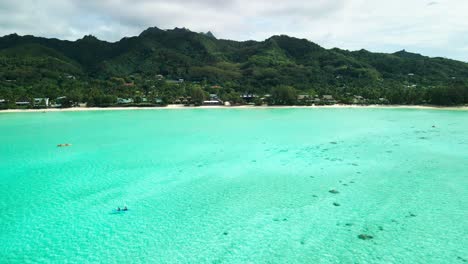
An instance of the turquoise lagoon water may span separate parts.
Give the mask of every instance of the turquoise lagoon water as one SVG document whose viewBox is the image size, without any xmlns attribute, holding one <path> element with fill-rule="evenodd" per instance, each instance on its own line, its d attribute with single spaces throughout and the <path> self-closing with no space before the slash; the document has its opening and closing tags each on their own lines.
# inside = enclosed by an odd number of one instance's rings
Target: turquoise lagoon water
<svg viewBox="0 0 468 264">
<path fill-rule="evenodd" d="M 0 114 L 0 263 L 324 263 L 462 263 L 468 261 L 468 111 L 390 109 L 185 109 L 181 110 L 159 110 Z M 128 205 L 129 211 L 117 213 L 114 208 Z M 57 148 L 58 143 L 72 143 L 70 148 Z M 358 239 L 359 234 L 373 236 L 367 240 Z"/>
</svg>

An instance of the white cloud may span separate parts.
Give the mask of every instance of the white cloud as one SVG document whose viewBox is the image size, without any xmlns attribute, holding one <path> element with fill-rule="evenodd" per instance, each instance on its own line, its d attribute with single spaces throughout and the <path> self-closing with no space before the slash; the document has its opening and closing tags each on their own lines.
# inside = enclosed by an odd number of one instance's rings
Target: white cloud
<svg viewBox="0 0 468 264">
<path fill-rule="evenodd" d="M 212 0 L 195 1 L 191 0 L 103 0 L 99 1 L 91 0 L 1 0 L 0 5 L 0 34 L 5 35 L 13 32 L 70 39 L 77 39 L 86 34 L 92 34 L 107 40 L 114 41 L 126 36 L 138 34 L 147 27 L 154 26 L 162 28 L 185 27 L 195 31 L 213 31 L 217 37 L 240 40 L 253 39 L 262 40 L 274 34 L 285 34 L 308 39 L 326 47 L 337 47 L 349 49 L 365 48 L 373 51 L 392 52 L 402 48 L 432 56 L 444 56 L 468 61 L 465 48 L 468 44 L 467 30 L 468 24 L 465 13 L 468 8 L 468 0 L 441 0 L 437 1 L 419 0 L 317 0 L 313 1 L 297 0 L 228 0 L 224 1 Z"/>
</svg>

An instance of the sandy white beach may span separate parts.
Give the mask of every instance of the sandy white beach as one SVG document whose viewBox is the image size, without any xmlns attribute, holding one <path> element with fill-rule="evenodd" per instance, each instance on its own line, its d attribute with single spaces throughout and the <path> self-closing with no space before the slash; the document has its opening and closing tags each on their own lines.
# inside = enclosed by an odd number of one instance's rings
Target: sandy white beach
<svg viewBox="0 0 468 264">
<path fill-rule="evenodd" d="M 220 105 L 210 106 L 198 106 L 168 105 L 164 107 L 88 107 L 59 108 L 37 109 L 12 109 L 0 110 L 0 113 L 12 113 L 35 112 L 64 112 L 87 111 L 110 111 L 133 110 L 155 110 L 178 109 L 262 109 L 285 108 L 331 108 L 329 109 L 338 108 L 383 108 L 387 109 L 391 108 L 400 109 L 423 109 L 452 110 L 460 110 L 464 111 L 468 110 L 468 106 L 449 107 L 433 106 L 411 105 L 351 105 L 335 104 L 337 105 L 305 106 L 253 106 L 249 105 L 233 106 L 224 106 Z"/>
</svg>

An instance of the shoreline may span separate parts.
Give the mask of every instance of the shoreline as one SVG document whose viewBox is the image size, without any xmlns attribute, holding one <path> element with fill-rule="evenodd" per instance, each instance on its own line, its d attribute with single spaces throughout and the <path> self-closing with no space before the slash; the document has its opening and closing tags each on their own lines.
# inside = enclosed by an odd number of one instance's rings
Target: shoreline
<svg viewBox="0 0 468 264">
<path fill-rule="evenodd" d="M 253 106 L 249 105 L 233 106 L 216 105 L 212 106 L 198 106 L 168 105 L 164 107 L 94 107 L 86 108 L 88 107 L 58 108 L 36 109 L 12 109 L 0 110 L 0 113 L 18 113 L 51 112 L 69 112 L 92 111 L 111 111 L 134 110 L 163 110 L 186 109 L 303 109 L 344 109 L 348 108 L 359 109 L 406 109 L 435 110 L 455 110 L 466 111 L 468 110 L 468 106 L 449 107 L 439 106 L 411 105 L 350 105 L 336 104 L 336 105 L 304 106 Z"/>
</svg>

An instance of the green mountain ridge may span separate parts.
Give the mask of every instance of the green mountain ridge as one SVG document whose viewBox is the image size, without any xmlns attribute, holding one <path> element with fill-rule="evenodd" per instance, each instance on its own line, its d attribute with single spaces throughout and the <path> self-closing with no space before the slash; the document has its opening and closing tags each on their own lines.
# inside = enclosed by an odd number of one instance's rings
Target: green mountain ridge
<svg viewBox="0 0 468 264">
<path fill-rule="evenodd" d="M 154 88 L 153 94 L 161 94 L 157 91 L 162 84 L 155 77 L 161 75 L 170 80 L 184 79 L 188 83 L 201 83 L 206 86 L 219 85 L 234 93 L 269 93 L 273 87 L 290 86 L 302 93 L 313 91 L 314 95 L 330 94 L 345 101 L 345 97 L 360 95 L 370 99 L 386 98 L 393 104 L 418 104 L 422 103 L 445 104 L 463 104 L 468 102 L 468 63 L 442 58 L 432 58 L 402 50 L 391 54 L 370 52 L 365 50 L 350 51 L 337 48 L 327 49 L 305 39 L 300 39 L 283 35 L 273 36 L 263 41 L 238 41 L 218 39 L 211 33 L 196 33 L 184 28 L 164 30 L 152 26 L 135 37 L 127 37 L 115 42 L 102 41 L 90 35 L 75 41 L 70 41 L 12 34 L 0 38 L 0 98 L 15 98 L 36 96 L 51 97 L 62 94 L 74 93 L 89 94 L 91 89 L 94 93 L 112 94 L 116 96 L 132 96 L 143 90 L 148 94 L 148 86 Z M 134 82 L 133 90 L 121 91 L 122 82 Z M 116 84 L 115 79 L 124 80 Z"/>
</svg>

